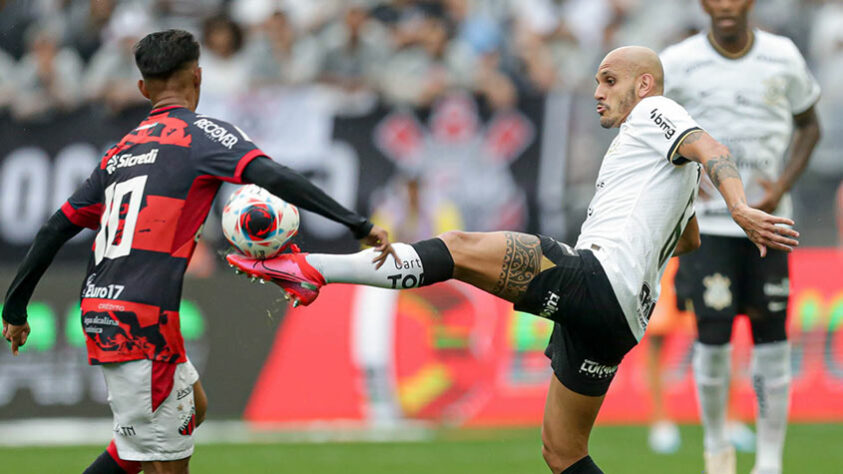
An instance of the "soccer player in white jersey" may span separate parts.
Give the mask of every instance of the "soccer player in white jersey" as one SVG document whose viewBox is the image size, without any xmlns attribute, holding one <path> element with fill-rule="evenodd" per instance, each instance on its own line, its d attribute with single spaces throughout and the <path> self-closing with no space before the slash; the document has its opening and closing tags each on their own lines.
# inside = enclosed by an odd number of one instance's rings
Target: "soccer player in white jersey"
<svg viewBox="0 0 843 474">
<path fill-rule="evenodd" d="M 543 236 L 511 232 L 474 233 L 448 232 L 428 241 L 392 245 L 398 258 L 371 250 L 345 255 L 291 253 L 266 260 L 255 260 L 232 254 L 227 260 L 249 275 L 271 280 L 305 305 L 314 300 L 325 283 L 354 283 L 394 289 L 412 288 L 454 278 L 471 284 L 516 304 L 514 308 L 554 320 L 554 329 L 546 351 L 554 372 L 549 388 L 542 433 L 544 459 L 554 473 L 602 473 L 587 453 L 588 438 L 604 396 L 622 358 L 642 337 L 659 291 L 659 281 L 669 256 L 697 248 L 699 239 L 693 206 L 702 165 L 730 206 L 732 215 L 763 253 L 769 247 L 787 251 L 797 244 L 797 231 L 775 224 L 793 224 L 789 219 L 775 217 L 747 206 L 740 177 L 727 148 L 702 131 L 682 107 L 663 96 L 663 73 L 657 54 L 643 47 L 626 47 L 610 52 L 599 66 L 595 96 L 601 127 L 621 129 L 603 159 L 593 200 L 575 248 Z"/>
<path fill-rule="evenodd" d="M 780 217 L 792 218 L 792 203 L 788 191 L 805 168 L 820 134 L 814 108 L 821 91 L 792 40 L 749 27 L 748 17 L 753 0 L 702 0 L 702 6 L 711 18 L 711 29 L 666 49 L 661 56 L 665 72 L 665 95 L 683 105 L 707 132 L 730 148 L 746 189 L 749 204 Z M 730 380 L 732 323 L 736 314 L 748 314 L 754 341 L 751 368 L 752 379 L 758 402 L 755 474 L 780 474 L 789 401 L 790 359 L 785 327 L 789 289 L 787 253 L 774 251 L 762 260 L 740 227 L 730 219 L 727 203 L 717 196 L 708 180 L 703 180 L 697 211 L 702 242 L 701 251 L 681 258 L 676 280 L 678 297 L 692 300 L 699 332 L 693 362 L 703 422 L 707 473 L 735 473 L 734 452 L 727 439 L 725 425 Z"/>
</svg>

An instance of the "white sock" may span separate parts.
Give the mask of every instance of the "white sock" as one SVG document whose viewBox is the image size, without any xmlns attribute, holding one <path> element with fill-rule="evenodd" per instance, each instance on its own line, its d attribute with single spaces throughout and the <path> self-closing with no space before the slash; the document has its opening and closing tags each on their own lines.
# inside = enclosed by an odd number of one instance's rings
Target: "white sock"
<svg viewBox="0 0 843 474">
<path fill-rule="evenodd" d="M 693 357 L 694 378 L 696 383 L 699 404 L 704 433 L 704 447 L 706 452 L 713 453 L 721 452 L 730 446 L 726 433 L 726 410 L 727 406 L 731 371 L 731 344 L 717 345 L 708 345 L 696 342 Z"/>
<path fill-rule="evenodd" d="M 757 433 L 756 470 L 763 472 L 780 473 L 782 468 L 783 447 L 786 433 L 789 404 L 791 374 L 790 355 L 790 347 L 787 340 L 773 343 L 761 344 L 754 346 L 752 354 L 751 370 L 753 385 L 758 402 L 757 421 Z"/>
<path fill-rule="evenodd" d="M 360 284 L 384 288 L 397 289 L 414 288 L 420 286 L 424 280 L 424 272 L 419 256 L 416 251 L 411 245 L 402 243 L 393 243 L 392 246 L 401 261 L 400 265 L 396 263 L 395 259 L 390 255 L 381 267 L 377 269 L 372 261 L 379 253 L 374 249 L 368 249 L 352 254 L 309 254 L 306 258 L 309 263 L 321 273 L 328 283 L 347 283 Z"/>
</svg>

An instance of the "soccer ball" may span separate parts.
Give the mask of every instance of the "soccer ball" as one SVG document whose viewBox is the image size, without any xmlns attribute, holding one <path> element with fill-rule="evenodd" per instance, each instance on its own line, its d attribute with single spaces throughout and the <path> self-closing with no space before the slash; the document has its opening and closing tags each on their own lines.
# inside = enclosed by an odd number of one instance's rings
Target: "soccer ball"
<svg viewBox="0 0 843 474">
<path fill-rule="evenodd" d="M 224 236 L 233 247 L 248 257 L 264 259 L 273 257 L 282 251 L 288 241 L 298 232 L 299 222 L 299 213 L 297 208 L 256 185 L 251 184 L 242 187 L 235 191 L 224 206 L 222 217 L 222 228 Z"/>
</svg>

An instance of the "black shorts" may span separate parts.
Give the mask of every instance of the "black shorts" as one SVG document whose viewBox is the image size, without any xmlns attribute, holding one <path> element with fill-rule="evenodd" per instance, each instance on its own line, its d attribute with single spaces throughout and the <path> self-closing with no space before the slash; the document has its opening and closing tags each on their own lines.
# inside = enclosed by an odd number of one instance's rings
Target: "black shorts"
<svg viewBox="0 0 843 474">
<path fill-rule="evenodd" d="M 599 262 L 589 250 L 575 250 L 548 237 L 540 236 L 543 254 L 557 266 L 544 270 L 531 281 L 525 294 L 515 305 L 516 310 L 532 313 L 555 321 L 553 331 L 545 353 L 550 360 L 554 373 L 561 383 L 571 390 L 583 395 L 598 396 L 605 394 L 624 355 L 637 344 L 609 281 Z"/>
<path fill-rule="evenodd" d="M 693 310 L 700 324 L 709 319 L 720 320 L 726 318 L 730 320 L 739 313 L 762 318 L 769 317 L 785 319 L 789 294 L 789 266 L 787 253 L 769 249 L 766 257 L 761 259 L 757 248 L 748 238 L 704 235 L 700 237 L 702 244 L 699 250 L 680 257 L 680 266 L 676 276 L 677 299 L 690 299 L 693 304 Z"/>
</svg>

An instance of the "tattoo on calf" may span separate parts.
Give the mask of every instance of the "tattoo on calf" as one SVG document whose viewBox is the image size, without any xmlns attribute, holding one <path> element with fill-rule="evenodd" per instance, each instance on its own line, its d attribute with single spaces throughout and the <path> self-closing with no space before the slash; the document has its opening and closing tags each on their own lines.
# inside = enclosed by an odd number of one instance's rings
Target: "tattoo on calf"
<svg viewBox="0 0 843 474">
<path fill-rule="evenodd" d="M 741 179 L 738 171 L 730 155 L 727 154 L 712 158 L 706 162 L 705 167 L 707 173 L 715 187 L 719 188 L 722 182 L 727 179 L 732 178 Z"/>
<path fill-rule="evenodd" d="M 527 287 L 532 280 L 541 270 L 541 260 L 542 254 L 540 241 L 535 235 L 511 232 L 505 232 L 506 246 L 501 273 L 492 293 L 510 301 L 517 301 L 526 291 Z"/>
</svg>

